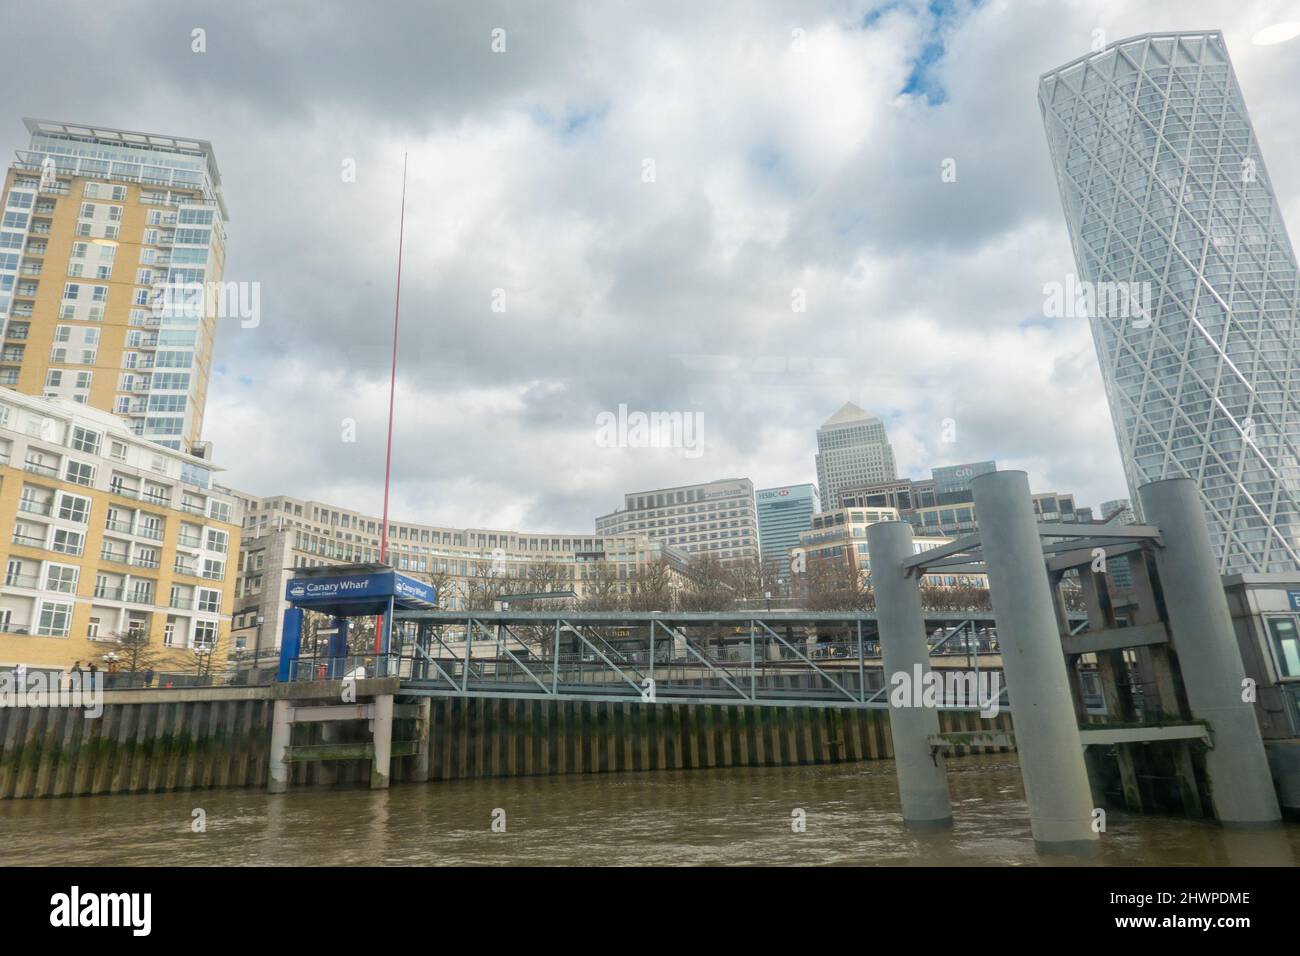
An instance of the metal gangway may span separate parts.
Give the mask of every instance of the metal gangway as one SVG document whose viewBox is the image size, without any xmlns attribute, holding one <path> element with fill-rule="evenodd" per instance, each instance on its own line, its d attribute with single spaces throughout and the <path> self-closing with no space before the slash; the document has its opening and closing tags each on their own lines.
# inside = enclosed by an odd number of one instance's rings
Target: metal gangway
<svg viewBox="0 0 1300 956">
<path fill-rule="evenodd" d="M 887 708 L 889 685 L 882 666 L 875 612 L 745 611 L 741 612 L 416 611 L 397 612 L 386 670 L 401 678 L 402 695 L 786 706 Z M 932 668 L 1001 670 L 996 631 L 991 612 L 935 612 L 928 617 Z"/>
</svg>

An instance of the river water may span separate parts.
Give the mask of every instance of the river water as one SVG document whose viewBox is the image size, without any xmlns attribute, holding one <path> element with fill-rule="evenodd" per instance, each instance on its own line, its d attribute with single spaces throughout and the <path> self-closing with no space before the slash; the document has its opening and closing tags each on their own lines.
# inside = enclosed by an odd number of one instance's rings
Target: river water
<svg viewBox="0 0 1300 956">
<path fill-rule="evenodd" d="M 0 802 L 0 865 L 400 865 L 479 864 L 567 865 L 656 864 L 1046 865 L 1064 861 L 1038 855 L 1033 848 L 1020 774 L 1013 755 L 955 758 L 947 763 L 956 823 L 950 832 L 916 834 L 902 827 L 891 761 L 815 767 L 730 769 L 478 780 L 394 786 L 390 791 L 305 789 L 274 797 L 261 790 L 227 790 Z M 1228 832 L 1211 823 L 1113 813 L 1108 816 L 1101 865 L 1295 865 L 1300 859 L 1300 825 L 1261 832 Z M 795 833 L 800 810 L 806 828 Z"/>
</svg>

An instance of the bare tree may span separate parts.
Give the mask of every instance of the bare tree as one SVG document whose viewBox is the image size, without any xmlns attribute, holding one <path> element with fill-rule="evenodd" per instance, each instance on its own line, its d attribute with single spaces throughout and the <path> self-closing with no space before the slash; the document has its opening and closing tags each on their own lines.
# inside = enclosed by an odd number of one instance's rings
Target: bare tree
<svg viewBox="0 0 1300 956">
<path fill-rule="evenodd" d="M 736 596 L 733 574 L 714 555 L 705 553 L 693 556 L 688 569 L 688 582 L 679 599 L 680 609 L 688 611 L 721 611 L 733 609 Z"/>
<path fill-rule="evenodd" d="M 133 675 L 151 670 L 158 670 L 170 655 L 157 645 L 151 643 L 147 631 L 130 629 L 124 634 L 110 635 L 112 642 L 98 652 L 98 658 L 107 670 L 115 670 Z"/>
<path fill-rule="evenodd" d="M 667 611 L 672 609 L 674 601 L 672 582 L 672 569 L 667 559 L 661 558 L 640 568 L 630 586 L 626 601 L 627 610 L 642 612 Z"/>
</svg>

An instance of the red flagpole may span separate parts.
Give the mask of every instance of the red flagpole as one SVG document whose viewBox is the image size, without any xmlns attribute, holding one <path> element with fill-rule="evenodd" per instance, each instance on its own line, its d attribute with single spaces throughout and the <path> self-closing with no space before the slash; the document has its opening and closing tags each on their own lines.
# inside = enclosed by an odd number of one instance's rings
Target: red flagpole
<svg viewBox="0 0 1300 956">
<path fill-rule="evenodd" d="M 380 554 L 381 564 L 387 557 L 389 494 L 390 481 L 396 370 L 398 351 L 398 339 L 402 260 L 404 236 L 404 213 L 408 155 L 404 153 L 402 189 L 399 223 L 399 242 L 395 306 L 393 330 L 389 409 Z M 382 642 L 384 627 L 384 618 L 381 614 L 377 619 L 375 650 L 376 656 L 383 651 Z"/>
</svg>

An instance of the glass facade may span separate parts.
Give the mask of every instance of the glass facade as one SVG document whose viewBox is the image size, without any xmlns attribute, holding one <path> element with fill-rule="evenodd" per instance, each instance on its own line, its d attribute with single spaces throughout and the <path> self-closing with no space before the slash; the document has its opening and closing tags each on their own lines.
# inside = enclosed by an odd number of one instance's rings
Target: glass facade
<svg viewBox="0 0 1300 956">
<path fill-rule="evenodd" d="M 764 561 L 783 565 L 787 561 L 788 549 L 800 543 L 800 533 L 812 528 L 813 517 L 819 510 L 819 501 L 816 488 L 812 483 L 759 490 L 756 494 L 758 528 L 761 556 Z"/>
<path fill-rule="evenodd" d="M 1217 32 L 1153 34 L 1123 40 L 1042 76 L 1039 101 L 1079 275 L 1080 298 L 1088 314 L 1132 498 L 1142 484 L 1167 477 L 1190 476 L 1199 484 L 1222 572 L 1278 572 L 1300 570 L 1300 308 L 1296 261 L 1222 35 Z"/>
</svg>

